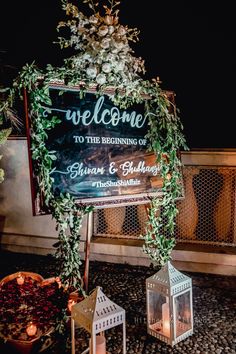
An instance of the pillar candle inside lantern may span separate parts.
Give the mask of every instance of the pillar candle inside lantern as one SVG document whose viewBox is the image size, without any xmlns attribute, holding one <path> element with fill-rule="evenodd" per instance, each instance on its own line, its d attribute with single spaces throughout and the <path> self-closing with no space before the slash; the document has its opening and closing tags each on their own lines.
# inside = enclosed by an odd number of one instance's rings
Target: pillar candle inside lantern
<svg viewBox="0 0 236 354">
<path fill-rule="evenodd" d="M 191 313 L 189 308 L 187 308 L 186 310 L 185 308 L 184 315 L 184 322 L 188 324 L 191 322 Z"/>
<path fill-rule="evenodd" d="M 96 338 L 96 349 L 95 353 L 98 354 L 106 354 L 106 341 L 105 337 L 101 335 L 97 335 Z M 90 349 L 90 354 L 92 353 L 91 348 Z M 90 348 L 91 346 L 91 339 L 90 341 Z"/>
<path fill-rule="evenodd" d="M 165 336 L 170 337 L 170 324 L 169 307 L 169 303 L 167 298 L 167 302 L 162 305 L 162 331 Z"/>
</svg>

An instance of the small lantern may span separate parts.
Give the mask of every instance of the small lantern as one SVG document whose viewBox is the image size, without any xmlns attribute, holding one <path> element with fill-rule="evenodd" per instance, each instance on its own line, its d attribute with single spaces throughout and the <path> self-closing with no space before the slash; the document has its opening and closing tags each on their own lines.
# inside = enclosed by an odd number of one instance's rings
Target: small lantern
<svg viewBox="0 0 236 354">
<path fill-rule="evenodd" d="M 79 303 L 72 306 L 71 315 L 71 327 L 72 349 L 72 354 L 75 354 L 75 323 L 79 326 L 83 327 L 89 332 L 91 336 L 90 343 L 90 348 L 85 351 L 91 354 L 106 354 L 106 347 L 105 338 L 103 335 L 104 331 L 119 325 L 123 324 L 123 354 L 126 354 L 126 343 L 125 320 L 125 310 L 110 300 L 102 291 L 100 287 L 96 287 L 92 294 Z M 96 335 L 100 333 L 100 336 Z"/>
<path fill-rule="evenodd" d="M 191 279 L 174 268 L 172 264 L 168 261 L 161 270 L 146 280 L 147 312 L 147 330 L 149 334 L 172 346 L 193 334 L 193 322 L 192 299 L 192 283 Z"/>
</svg>

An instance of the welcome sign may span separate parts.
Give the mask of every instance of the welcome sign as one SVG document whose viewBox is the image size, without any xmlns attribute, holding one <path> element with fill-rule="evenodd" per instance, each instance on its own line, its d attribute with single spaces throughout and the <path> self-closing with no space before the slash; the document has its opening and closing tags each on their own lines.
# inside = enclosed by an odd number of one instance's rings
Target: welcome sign
<svg viewBox="0 0 236 354">
<path fill-rule="evenodd" d="M 159 169 L 154 154 L 147 153 L 147 141 L 145 137 L 147 133 L 149 115 L 154 113 L 145 112 L 144 103 L 135 105 L 126 109 L 122 109 L 114 105 L 108 93 L 99 96 L 94 92 L 88 92 L 81 98 L 79 89 L 58 85 L 52 85 L 49 90 L 52 101 L 52 106 L 44 108 L 43 115 L 49 118 L 56 115 L 62 122 L 48 132 L 47 149 L 55 153 L 56 159 L 50 174 L 54 181 L 53 186 L 54 193 L 70 193 L 80 202 L 102 207 L 116 204 L 123 205 L 145 202 L 152 196 L 161 192 L 162 181 Z"/>
</svg>

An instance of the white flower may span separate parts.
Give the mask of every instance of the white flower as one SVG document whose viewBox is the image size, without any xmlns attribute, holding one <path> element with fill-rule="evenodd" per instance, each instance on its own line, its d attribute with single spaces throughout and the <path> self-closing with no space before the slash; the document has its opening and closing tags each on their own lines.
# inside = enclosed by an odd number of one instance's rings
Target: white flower
<svg viewBox="0 0 236 354">
<path fill-rule="evenodd" d="M 95 62 L 98 64 L 102 64 L 103 61 L 102 58 L 98 57 L 96 57 Z"/>
<path fill-rule="evenodd" d="M 120 71 L 124 70 L 124 67 L 125 65 L 123 61 L 119 61 L 116 63 L 116 67 L 118 71 Z"/>
<path fill-rule="evenodd" d="M 77 49 L 81 49 L 82 47 L 81 43 L 77 43 L 75 46 L 76 51 Z"/>
<path fill-rule="evenodd" d="M 125 66 L 124 62 L 122 61 L 115 61 L 114 63 L 113 61 L 114 72 L 117 73 L 124 70 Z"/>
<path fill-rule="evenodd" d="M 101 42 L 100 44 L 103 49 L 105 49 L 109 48 L 110 42 L 110 38 L 104 38 Z"/>
<path fill-rule="evenodd" d="M 72 33 L 76 33 L 77 31 L 77 27 L 75 25 L 71 25 L 70 28 L 70 29 Z"/>
<path fill-rule="evenodd" d="M 122 50 L 125 54 L 129 52 L 130 50 L 129 45 L 128 44 L 124 44 L 123 48 L 122 49 Z"/>
<path fill-rule="evenodd" d="M 97 68 L 94 66 L 89 66 L 86 71 L 87 76 L 91 78 L 95 78 L 97 74 Z"/>
<path fill-rule="evenodd" d="M 121 50 L 124 46 L 124 45 L 123 41 L 121 41 L 115 40 L 117 41 L 113 41 L 113 44 L 116 49 Z"/>
<path fill-rule="evenodd" d="M 106 81 L 106 76 L 104 74 L 100 73 L 101 74 L 98 74 L 96 78 L 96 82 L 101 85 L 105 83 Z"/>
<path fill-rule="evenodd" d="M 126 60 L 127 58 L 126 54 L 124 54 L 123 52 L 119 54 L 119 58 L 123 60 Z"/>
<path fill-rule="evenodd" d="M 100 26 L 98 30 L 98 35 L 102 37 L 106 35 L 108 32 L 108 27 L 103 25 L 104 26 Z"/>
<path fill-rule="evenodd" d="M 108 29 L 108 34 L 110 34 L 111 35 L 114 31 L 115 30 L 114 26 L 109 26 Z"/>
<path fill-rule="evenodd" d="M 71 38 L 71 43 L 78 43 L 79 41 L 79 40 L 78 36 L 74 35 L 72 35 Z"/>
<path fill-rule="evenodd" d="M 115 55 L 111 53 L 108 53 L 106 57 L 106 60 L 109 61 L 114 61 L 115 59 Z"/>
<path fill-rule="evenodd" d="M 91 34 L 95 32 L 97 31 L 95 30 L 97 30 L 95 26 L 92 26 L 89 31 L 90 35 Z"/>
<path fill-rule="evenodd" d="M 113 75 L 110 75 L 108 78 L 109 82 L 114 82 L 116 79 L 117 78 Z"/>
<path fill-rule="evenodd" d="M 81 18 L 79 22 L 79 26 L 83 27 L 88 24 L 89 24 L 88 18 L 87 20 L 84 16 L 83 18 Z"/>
<path fill-rule="evenodd" d="M 108 63 L 104 63 L 102 66 L 102 71 L 106 73 L 109 73 L 111 70 L 111 65 Z"/>
<path fill-rule="evenodd" d="M 126 30 L 123 26 L 119 26 L 118 31 L 117 29 L 117 34 L 121 36 L 125 35 L 126 34 Z"/>
<path fill-rule="evenodd" d="M 100 49 L 100 45 L 99 42 L 95 41 L 94 40 L 91 44 L 92 48 L 96 51 L 98 51 Z"/>
<path fill-rule="evenodd" d="M 114 24 L 113 23 L 114 19 L 113 16 L 109 15 L 106 15 L 104 19 L 104 22 L 108 25 Z"/>
<path fill-rule="evenodd" d="M 97 24 L 98 22 L 98 18 L 94 15 L 93 15 L 89 17 L 89 22 L 93 24 Z"/>
<path fill-rule="evenodd" d="M 80 26 L 79 25 L 78 30 L 79 34 L 81 34 L 87 31 L 85 28 L 86 27 Z"/>
<path fill-rule="evenodd" d="M 91 55 L 89 53 L 85 53 L 83 54 L 83 58 L 86 62 L 87 61 L 91 62 L 92 60 Z"/>
<path fill-rule="evenodd" d="M 120 51 L 116 48 L 113 48 L 111 52 L 115 54 L 116 54 Z"/>
<path fill-rule="evenodd" d="M 81 59 L 78 57 L 74 57 L 73 60 L 73 64 L 77 66 L 79 66 L 81 62 Z"/>
</svg>

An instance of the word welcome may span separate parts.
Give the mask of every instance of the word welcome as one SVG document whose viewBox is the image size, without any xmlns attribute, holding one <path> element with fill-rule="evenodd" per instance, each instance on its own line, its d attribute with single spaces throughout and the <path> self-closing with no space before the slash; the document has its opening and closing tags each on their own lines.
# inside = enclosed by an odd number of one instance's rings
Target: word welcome
<svg viewBox="0 0 236 354">
<path fill-rule="evenodd" d="M 85 126 L 89 126 L 93 123 L 97 124 L 110 125 L 115 127 L 120 123 L 129 123 L 132 128 L 138 128 L 138 129 L 143 127 L 149 115 L 154 115 L 153 113 L 149 112 L 144 115 L 135 111 L 129 113 L 126 111 L 120 111 L 118 107 L 114 106 L 109 109 L 103 107 L 104 101 L 105 100 L 104 96 L 100 96 L 96 102 L 94 107 L 93 112 L 88 109 L 83 111 L 82 113 L 80 109 L 74 110 L 64 110 L 53 108 L 46 108 L 42 115 L 46 116 L 52 111 L 66 112 L 65 116 L 66 120 L 71 121 L 75 125 L 81 124 Z"/>
</svg>

